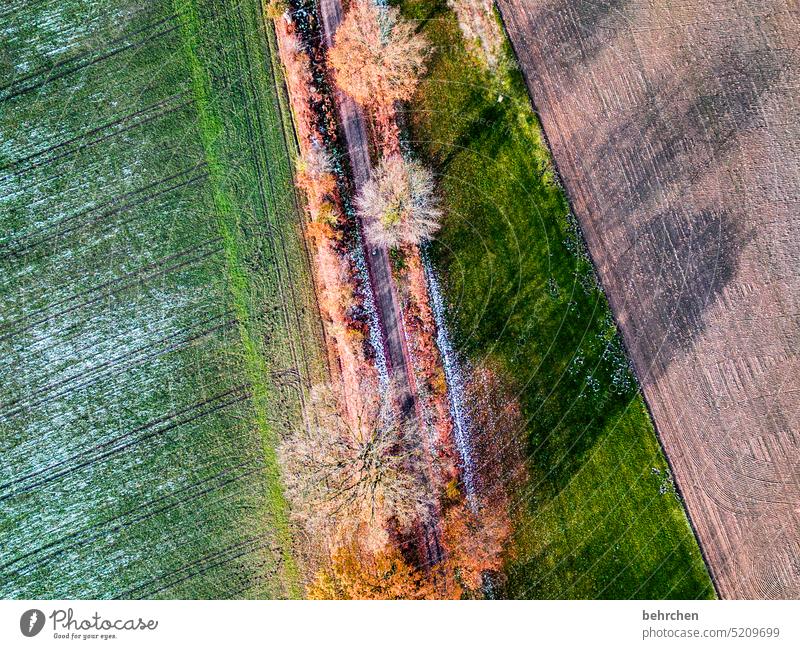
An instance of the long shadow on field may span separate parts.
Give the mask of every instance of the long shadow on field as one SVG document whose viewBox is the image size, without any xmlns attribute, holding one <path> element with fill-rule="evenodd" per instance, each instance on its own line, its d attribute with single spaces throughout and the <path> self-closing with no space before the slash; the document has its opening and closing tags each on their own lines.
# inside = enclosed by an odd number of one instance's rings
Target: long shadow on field
<svg viewBox="0 0 800 649">
<path fill-rule="evenodd" d="M 643 207 L 667 189 L 682 190 L 696 184 L 698 178 L 725 164 L 725 159 L 740 143 L 742 135 L 750 129 L 764 126 L 761 105 L 766 95 L 780 84 L 790 62 L 789 54 L 777 51 L 766 51 L 753 54 L 733 50 L 717 53 L 703 70 L 693 72 L 688 67 L 679 75 L 667 76 L 657 85 L 649 85 L 646 97 L 641 97 L 638 104 L 604 122 L 615 124 L 593 148 L 595 155 L 586 162 L 598 191 L 612 205 L 622 200 L 626 211 Z"/>
<path fill-rule="evenodd" d="M 733 280 L 741 251 L 752 238 L 736 205 L 713 205 L 692 214 L 683 211 L 681 197 L 704 186 L 719 187 L 715 174 L 728 175 L 732 157 L 748 132 L 765 126 L 761 107 L 767 96 L 778 89 L 790 62 L 788 53 L 777 51 L 746 53 L 745 37 L 739 37 L 741 48 L 713 53 L 707 68 L 664 80 L 659 87 L 652 87 L 641 111 L 629 109 L 594 149 L 595 155 L 587 163 L 588 178 L 600 206 L 618 206 L 601 210 L 595 217 L 598 230 L 611 229 L 623 232 L 630 248 L 616 260 L 632 283 L 631 295 L 651 305 L 636 312 L 646 314 L 643 322 L 631 323 L 633 345 L 650 345 L 642 358 L 657 359 L 651 368 L 639 368 L 658 377 L 672 359 L 689 350 L 706 328 L 705 314 L 727 283 Z M 642 225 L 630 214 L 664 204 L 664 196 L 670 197 L 671 210 L 662 209 Z"/>
<path fill-rule="evenodd" d="M 749 132 L 766 126 L 763 105 L 775 93 L 790 92 L 780 87 L 795 58 L 792 47 L 770 50 L 758 47 L 757 35 L 727 31 L 726 35 L 700 51 L 688 51 L 674 68 L 648 73 L 644 62 L 635 67 L 650 79 L 638 96 L 624 99 L 622 107 L 608 107 L 609 114 L 587 122 L 581 131 L 569 135 L 587 155 L 580 162 L 579 177 L 565 180 L 586 184 L 597 208 L 588 216 L 597 232 L 611 231 L 629 246 L 626 253 L 610 255 L 632 286 L 631 297 L 650 302 L 644 321 L 635 322 L 634 345 L 649 345 L 645 358 L 657 360 L 652 368 L 639 368 L 659 375 L 675 357 L 690 349 L 707 324 L 704 315 L 736 272 L 740 252 L 751 238 L 735 205 L 718 207 L 710 202 L 697 213 L 683 213 L 681 197 L 706 186 L 719 188 L 715 175 L 727 175 L 731 160 Z M 627 29 L 629 2 L 575 2 L 556 0 L 537 10 L 528 10 L 525 38 L 532 46 L 529 52 L 520 52 L 535 95 L 539 89 L 545 102 L 549 98 L 538 79 L 555 76 L 566 88 L 563 96 L 579 98 L 582 93 L 568 86 L 583 83 L 582 77 L 593 72 L 599 84 L 615 70 L 611 61 L 592 62 L 606 48 L 613 48 L 617 32 Z M 650 219 L 631 218 L 639 210 L 650 210 Z M 638 265 L 635 272 L 629 272 L 632 263 Z M 630 88 L 639 87 L 634 78 Z"/>
<path fill-rule="evenodd" d="M 736 274 L 740 253 L 753 236 L 739 221 L 723 210 L 704 210 L 695 213 L 665 212 L 654 216 L 636 232 L 636 243 L 620 262 L 639 280 L 635 286 L 636 298 L 646 305 L 640 310 L 645 316 L 644 322 L 629 322 L 630 345 L 647 347 L 639 358 L 658 359 L 651 368 L 639 368 L 647 374 L 641 379 L 648 380 L 648 370 L 657 377 L 675 356 L 691 349 L 694 340 L 705 328 L 704 314 Z"/>
<path fill-rule="evenodd" d="M 626 28 L 631 0 L 553 0 L 536 9 L 529 9 L 526 13 L 527 22 L 523 29 L 523 39 L 551 38 L 555 49 L 545 57 L 528 57 L 526 71 L 534 78 L 545 74 L 548 67 L 557 66 L 560 73 L 573 81 L 601 51 L 613 45 L 618 33 Z M 501 0 L 500 5 L 511 4 L 525 4 L 524 0 Z M 513 35 L 516 41 L 519 35 Z"/>
</svg>

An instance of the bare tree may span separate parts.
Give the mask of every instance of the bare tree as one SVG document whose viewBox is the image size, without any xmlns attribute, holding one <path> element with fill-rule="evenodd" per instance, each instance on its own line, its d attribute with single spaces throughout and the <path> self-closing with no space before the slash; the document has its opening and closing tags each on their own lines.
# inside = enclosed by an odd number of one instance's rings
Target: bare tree
<svg viewBox="0 0 800 649">
<path fill-rule="evenodd" d="M 338 407 L 337 393 L 328 386 L 315 388 L 312 392 L 312 399 L 318 422 L 309 428 L 303 428 L 281 445 L 279 451 L 288 493 L 297 514 L 311 528 L 332 529 L 341 537 L 351 536 L 365 524 L 379 530 L 392 518 L 403 528 L 430 515 L 432 497 L 425 483 L 416 431 L 399 416 L 392 405 L 382 406 L 372 399 L 352 419 L 342 416 Z"/>
<path fill-rule="evenodd" d="M 336 32 L 334 44 L 329 53 L 329 60 L 333 68 L 337 85 L 351 95 L 355 100 L 364 105 L 372 104 L 377 101 L 391 102 L 410 99 L 420 79 L 426 69 L 425 61 L 430 50 L 427 40 L 420 34 L 416 33 L 414 23 L 400 19 L 399 9 L 376 5 L 372 0 L 352 0 L 350 9 Z"/>
<path fill-rule="evenodd" d="M 442 213 L 438 207 L 434 191 L 435 187 L 432 173 L 417 161 L 406 162 L 399 154 L 384 159 L 356 198 L 356 206 L 365 224 L 365 236 L 371 245 L 385 245 L 392 248 L 405 244 L 415 245 L 430 238 L 439 228 Z"/>
</svg>

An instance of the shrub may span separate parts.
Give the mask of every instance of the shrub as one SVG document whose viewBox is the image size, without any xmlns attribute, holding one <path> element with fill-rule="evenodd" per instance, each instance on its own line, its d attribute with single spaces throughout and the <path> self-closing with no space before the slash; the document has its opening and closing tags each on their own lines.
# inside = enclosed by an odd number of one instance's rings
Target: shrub
<svg viewBox="0 0 800 649">
<path fill-rule="evenodd" d="M 271 0 L 265 7 L 264 12 L 266 17 L 273 20 L 278 20 L 289 11 L 290 8 L 288 0 Z"/>
<path fill-rule="evenodd" d="M 408 565 L 399 552 L 393 548 L 373 553 L 365 552 L 356 545 L 352 544 L 336 550 L 333 555 L 330 569 L 319 572 L 308 590 L 309 599 L 339 600 L 344 599 L 425 599 L 434 595 L 432 585 L 421 572 Z"/>
<path fill-rule="evenodd" d="M 308 196 L 322 197 L 332 194 L 336 188 L 336 179 L 334 174 L 330 155 L 326 149 L 320 146 L 312 146 L 307 152 L 296 161 L 296 183 L 298 187 L 306 192 Z"/>
<path fill-rule="evenodd" d="M 472 594 L 477 594 L 481 588 L 484 575 L 488 572 L 498 572 L 502 570 L 507 542 L 511 533 L 511 524 L 505 509 L 505 503 L 486 505 L 476 515 L 464 502 L 449 509 L 442 522 L 442 540 L 447 552 L 448 574 L 455 578 L 450 588 L 463 588 Z"/>
<path fill-rule="evenodd" d="M 399 154 L 384 159 L 369 181 L 364 186 L 356 199 L 356 206 L 365 225 L 365 235 L 369 243 L 374 246 L 384 245 L 393 248 L 403 245 L 416 245 L 432 236 L 439 228 L 441 213 L 435 197 L 433 176 L 431 172 L 416 161 L 406 163 Z"/>
</svg>

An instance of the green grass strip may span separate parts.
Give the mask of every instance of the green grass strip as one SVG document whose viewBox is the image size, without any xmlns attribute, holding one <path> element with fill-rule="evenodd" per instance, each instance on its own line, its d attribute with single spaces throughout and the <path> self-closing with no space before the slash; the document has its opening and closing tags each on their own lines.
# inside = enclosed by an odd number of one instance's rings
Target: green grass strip
<svg viewBox="0 0 800 649">
<path fill-rule="evenodd" d="M 287 595 L 293 598 L 302 597 L 298 568 L 292 550 L 292 540 L 288 503 L 283 490 L 276 449 L 279 439 L 268 420 L 269 404 L 268 370 L 263 349 L 251 331 L 253 306 L 251 299 L 251 281 L 241 252 L 239 222 L 239 209 L 226 188 L 222 146 L 225 134 L 221 117 L 215 112 L 211 99 L 211 80 L 199 54 L 201 47 L 199 36 L 202 26 L 193 0 L 174 0 L 175 10 L 179 17 L 186 56 L 191 72 L 192 88 L 196 104 L 199 127 L 211 179 L 219 229 L 223 242 L 229 284 L 238 321 L 246 370 L 252 388 L 256 422 L 261 436 L 266 469 L 267 498 L 273 523 L 281 550 L 283 576 Z"/>
</svg>

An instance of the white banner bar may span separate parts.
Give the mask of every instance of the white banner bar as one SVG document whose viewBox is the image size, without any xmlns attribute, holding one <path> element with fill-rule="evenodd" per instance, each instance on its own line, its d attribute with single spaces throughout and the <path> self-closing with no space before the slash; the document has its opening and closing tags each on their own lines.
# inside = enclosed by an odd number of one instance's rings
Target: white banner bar
<svg viewBox="0 0 800 649">
<path fill-rule="evenodd" d="M 64 647 L 165 648 L 192 647 L 301 647 L 396 648 L 447 647 L 466 648 L 595 647 L 800 647 L 800 602 L 606 602 L 511 601 L 507 602 L 289 602 L 215 601 L 6 601 L 0 602 L 0 648 Z"/>
</svg>

